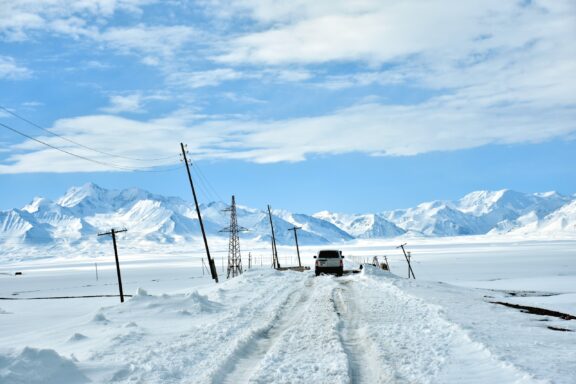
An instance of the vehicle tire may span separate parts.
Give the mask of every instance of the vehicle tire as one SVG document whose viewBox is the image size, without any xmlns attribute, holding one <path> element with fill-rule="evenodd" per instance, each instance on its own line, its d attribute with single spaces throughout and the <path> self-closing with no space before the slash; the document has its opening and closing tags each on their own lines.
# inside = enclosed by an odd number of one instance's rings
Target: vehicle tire
<svg viewBox="0 0 576 384">
<path fill-rule="evenodd" d="M 315 275 L 317 278 L 320 274 L 320 272 L 316 271 L 315 270 Z"/>
</svg>

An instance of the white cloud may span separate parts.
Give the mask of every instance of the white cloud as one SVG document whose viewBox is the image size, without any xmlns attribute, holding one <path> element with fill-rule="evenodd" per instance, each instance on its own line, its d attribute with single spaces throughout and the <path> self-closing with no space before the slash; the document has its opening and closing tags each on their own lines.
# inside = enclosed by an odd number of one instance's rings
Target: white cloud
<svg viewBox="0 0 576 384">
<path fill-rule="evenodd" d="M 492 144 L 538 143 L 556 138 L 571 140 L 576 132 L 576 113 L 574 108 L 534 110 L 532 105 L 521 104 L 483 105 L 463 102 L 458 96 L 440 96 L 422 104 L 406 106 L 366 103 L 338 110 L 328 115 L 270 121 L 261 121 L 244 118 L 201 119 L 193 112 L 180 111 L 172 116 L 148 121 L 141 121 L 104 115 L 87 116 L 57 121 L 54 131 L 82 143 L 111 152 L 136 157 L 164 156 L 175 152 L 180 141 L 188 142 L 194 158 L 238 159 L 260 163 L 288 161 L 301 161 L 312 155 L 325 154 L 364 153 L 370 155 L 407 156 L 436 151 L 448 151 L 471 148 Z M 47 172 L 80 172 L 112 170 L 46 149 L 33 142 L 25 142 L 14 147 L 14 153 L 0 167 L 0 173 Z M 138 162 L 96 156 L 103 161 L 109 161 L 129 167 L 143 166 Z M 67 149 L 92 158 L 95 154 L 70 145 Z M 47 137 L 42 139 L 59 146 L 65 144 L 60 139 Z M 119 136 L 138 140 L 118 140 Z"/>
<path fill-rule="evenodd" d="M 125 92 L 121 94 L 110 94 L 109 99 L 110 105 L 100 109 L 105 112 L 115 114 L 125 112 L 138 113 L 145 112 L 144 105 L 151 101 L 166 101 L 171 99 L 171 97 L 168 93 L 160 92 L 145 94 L 142 92 Z"/>
<path fill-rule="evenodd" d="M 223 82 L 240 79 L 246 77 L 245 74 L 229 68 L 221 68 L 217 69 L 202 71 L 180 72 L 173 73 L 168 75 L 168 82 L 173 85 L 192 88 L 198 88 L 210 86 L 217 86 Z"/>
<path fill-rule="evenodd" d="M 194 28 L 186 26 L 158 26 L 154 27 L 141 24 L 133 27 L 110 28 L 98 34 L 93 36 L 94 40 L 104 43 L 121 52 L 134 52 L 146 54 L 143 59 L 145 63 L 150 64 L 153 60 L 156 64 L 159 57 L 167 58 L 174 55 L 174 53 L 198 34 Z"/>
<path fill-rule="evenodd" d="M 361 86 L 368 86 L 373 84 L 386 85 L 401 84 L 406 82 L 410 79 L 414 77 L 414 73 L 410 74 L 405 70 L 387 70 L 389 71 L 375 72 L 362 72 L 343 75 L 335 75 L 329 76 L 322 82 L 319 85 L 326 88 L 335 90 Z"/>
<path fill-rule="evenodd" d="M 240 36 L 233 40 L 220 59 L 227 62 L 247 62 L 273 64 L 296 63 L 322 63 L 335 60 L 372 62 L 379 63 L 405 56 L 438 50 L 460 50 L 491 28 L 482 24 L 482 19 L 493 13 L 497 16 L 505 15 L 509 22 L 514 15 L 515 8 L 499 1 L 454 3 L 443 0 L 422 1 L 362 1 L 358 2 L 321 0 L 314 2 L 291 1 L 275 9 L 271 1 L 232 1 L 230 6 L 251 10 L 252 17 L 265 24 L 259 31 Z"/>
<path fill-rule="evenodd" d="M 343 62 L 372 67 L 370 71 L 353 66 L 345 75 L 331 75 L 321 84 L 328 88 L 335 89 L 372 84 L 399 84 L 436 89 L 464 89 L 471 86 L 483 89 L 484 93 L 499 94 L 510 99 L 532 97 L 557 103 L 556 97 L 566 99 L 569 88 L 576 88 L 576 46 L 572 41 L 576 35 L 576 3 L 569 0 L 550 1 L 538 0 L 527 3 L 490 0 L 479 2 L 456 2 L 444 0 L 418 1 L 414 0 L 394 1 L 367 0 L 352 2 L 344 0 L 326 1 L 297 1 L 278 3 L 271 0 L 241 0 L 215 2 L 232 10 L 244 12 L 257 21 L 255 31 L 239 35 L 220 47 L 223 53 L 215 59 L 228 65 L 243 64 L 285 66 L 295 64 L 303 66 Z"/>
<path fill-rule="evenodd" d="M 239 141 L 244 149 L 228 153 L 226 157 L 244 159 L 259 162 L 300 161 L 313 154 L 338 154 L 355 152 L 377 155 L 405 156 L 435 151 L 446 151 L 470 148 L 491 144 L 535 143 L 559 137 L 566 137 L 575 132 L 574 111 L 566 111 L 562 114 L 543 110 L 539 119 L 533 119 L 527 108 L 516 106 L 489 110 L 449 104 L 446 100 L 439 99 L 415 106 L 396 106 L 377 104 L 363 104 L 341 110 L 329 115 L 264 123 L 252 122 L 244 123 L 238 122 L 233 125 L 239 130 L 245 129 L 248 133 Z M 548 124 L 553 118 L 555 125 Z"/>
<path fill-rule="evenodd" d="M 133 112 L 131 113 L 143 112 L 142 105 L 142 95 L 138 93 L 126 95 L 110 95 L 110 104 L 108 107 L 102 108 L 102 111 L 110 113 Z"/>
<path fill-rule="evenodd" d="M 143 13 L 143 7 L 158 0 L 28 0 L 14 1 L 0 0 L 0 38 L 4 37 L 7 41 L 19 41 L 44 38 L 46 34 L 61 35 L 74 39 L 95 42 L 101 44 L 100 48 L 112 49 L 118 52 L 140 55 L 142 63 L 150 65 L 159 65 L 164 64 L 191 39 L 198 36 L 198 31 L 187 25 L 160 25 L 154 26 L 143 23 L 125 26 L 114 26 L 114 17 L 123 12 L 139 15 Z"/>
<path fill-rule="evenodd" d="M 569 139 L 575 136 L 576 45 L 572 41 L 576 33 L 576 3 L 568 0 L 519 2 L 495 0 L 456 2 L 444 0 L 417 1 L 347 0 L 288 1 L 262 0 L 209 0 L 213 13 L 223 17 L 248 17 L 252 21 L 230 35 L 218 36 L 218 53 L 211 52 L 218 68 L 204 60 L 205 51 L 187 51 L 203 33 L 188 25 L 154 26 L 143 24 L 111 27 L 105 22 L 86 23 L 85 13 L 105 19 L 119 8 L 111 0 L 94 7 L 83 1 L 78 3 L 81 10 L 57 11 L 57 0 L 48 0 L 46 8 L 30 1 L 22 4 L 36 4 L 36 11 L 21 12 L 9 21 L 0 19 L 0 30 L 23 39 L 30 30 L 46 29 L 77 38 L 86 38 L 123 53 L 136 54 L 143 63 L 161 67 L 171 88 L 215 87 L 222 83 L 240 80 L 256 82 L 261 89 L 285 82 L 298 82 L 335 90 L 353 87 L 394 85 L 420 100 L 403 106 L 380 97 L 367 101 L 365 92 L 359 95 L 356 104 L 321 115 L 281 119 L 208 115 L 199 111 L 180 111 L 168 117 L 142 121 L 104 115 L 79 117 L 56 122 L 53 130 L 107 151 L 137 156 L 161 155 L 185 140 L 193 147 L 194 156 L 204 158 L 240 159 L 257 162 L 300 161 L 312 155 L 357 152 L 373 155 L 407 156 L 434 151 L 448 151 L 488 145 L 539 142 L 556 138 Z M 0 168 L 0 173 L 99 170 L 103 168 L 24 142 Z M 149 96 L 139 92 L 123 92 L 110 95 L 110 105 L 101 110 L 110 113 L 143 111 Z M 258 103 L 250 94 L 235 89 L 221 96 L 234 100 Z M 307 94 L 290 96 L 302 103 L 314 102 Z M 118 140 L 117 137 L 135 137 L 139 140 Z M 215 40 L 208 39 L 203 46 L 211 46 Z M 128 166 L 137 166 L 137 162 L 122 162 Z M 0 56 L 0 78 L 2 74 L 2 60 Z M 61 141 L 48 137 L 60 146 Z"/>
<path fill-rule="evenodd" d="M 300 70 L 288 69 L 273 71 L 266 71 L 268 72 L 272 72 L 273 76 L 275 76 L 278 81 L 283 82 L 300 82 L 305 81 L 312 78 L 313 74 L 309 71 L 301 69 Z"/>
<path fill-rule="evenodd" d="M 155 2 L 155 0 L 20 0 L 16 1 L 6 0 L 0 0 L 0 32 L 9 40 L 19 41 L 31 38 L 30 34 L 39 31 L 46 31 L 75 36 L 85 35 L 88 31 L 85 27 L 88 20 L 105 20 L 111 18 L 116 12 L 141 13 L 144 5 Z"/>
<path fill-rule="evenodd" d="M 134 161 L 123 158 L 116 158 L 96 153 L 80 147 L 56 137 L 50 136 L 38 137 L 43 141 L 76 154 L 102 162 L 129 168 L 170 165 L 178 163 L 178 140 L 188 139 L 190 148 L 193 152 L 196 145 L 210 145 L 208 140 L 192 130 L 187 130 L 182 120 L 178 118 L 155 120 L 145 122 L 108 115 L 93 115 L 59 120 L 55 123 L 51 130 L 72 140 L 102 151 L 127 157 L 140 158 L 158 158 L 174 155 L 173 159 L 149 162 Z M 12 154 L 7 157 L 0 166 L 0 173 L 51 172 L 55 173 L 80 172 L 120 171 L 121 169 L 105 166 L 79 159 L 46 147 L 34 141 L 28 140 L 12 147 Z"/>
<path fill-rule="evenodd" d="M 0 56 L 0 79 L 16 80 L 29 78 L 33 72 L 25 67 L 18 65 L 15 60 L 11 57 L 5 56 Z"/>
<path fill-rule="evenodd" d="M 35 109 L 37 108 L 45 105 L 44 103 L 37 101 L 29 101 L 21 103 L 22 107 L 30 109 Z"/>
</svg>

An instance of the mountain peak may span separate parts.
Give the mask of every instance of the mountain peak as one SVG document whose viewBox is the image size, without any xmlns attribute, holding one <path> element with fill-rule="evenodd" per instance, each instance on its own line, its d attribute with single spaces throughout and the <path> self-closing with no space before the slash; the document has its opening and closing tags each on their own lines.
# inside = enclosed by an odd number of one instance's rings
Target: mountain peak
<svg viewBox="0 0 576 384">
<path fill-rule="evenodd" d="M 44 208 L 50 208 L 56 204 L 48 198 L 39 197 L 35 197 L 31 202 L 22 208 L 23 211 L 26 211 L 30 213 L 34 213 L 39 211 L 43 209 Z"/>
<path fill-rule="evenodd" d="M 495 191 L 490 191 L 484 190 L 472 192 L 466 195 L 457 202 L 458 209 L 462 212 L 471 214 L 477 216 L 488 213 L 496 204 L 506 201 L 513 201 L 515 200 L 520 201 L 526 199 L 526 195 L 509 189 L 502 189 Z"/>
<path fill-rule="evenodd" d="M 72 187 L 60 198 L 57 201 L 58 204 L 64 207 L 73 207 L 77 205 L 87 198 L 92 197 L 90 198 L 100 197 L 106 194 L 107 190 L 91 182 L 89 182 L 79 187 Z"/>
<path fill-rule="evenodd" d="M 546 192 L 535 193 L 534 195 L 538 197 L 547 198 L 559 198 L 565 197 L 556 191 L 548 191 Z"/>
</svg>

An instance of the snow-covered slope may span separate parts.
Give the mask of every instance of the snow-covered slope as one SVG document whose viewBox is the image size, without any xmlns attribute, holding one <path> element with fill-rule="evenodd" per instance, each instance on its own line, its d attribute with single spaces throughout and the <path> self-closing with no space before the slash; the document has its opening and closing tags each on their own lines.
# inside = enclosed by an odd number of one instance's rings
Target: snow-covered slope
<svg viewBox="0 0 576 384">
<path fill-rule="evenodd" d="M 514 221 L 521 217 L 531 214 L 540 219 L 573 200 L 569 197 L 563 196 L 555 192 L 551 192 L 532 194 L 525 194 L 509 190 L 494 191 L 496 192 L 484 191 L 479 191 L 471 193 L 458 201 L 456 206 L 460 211 L 482 219 L 485 225 L 492 227 L 503 221 Z"/>
<path fill-rule="evenodd" d="M 313 215 L 314 218 L 329 222 L 338 227 L 344 230 L 349 234 L 357 238 L 383 238 L 399 236 L 407 232 L 378 214 L 366 214 L 350 215 L 334 213 L 327 211 L 322 211 Z"/>
<path fill-rule="evenodd" d="M 487 232 L 488 229 L 481 220 L 472 215 L 463 212 L 457 209 L 452 203 L 448 202 L 434 201 L 436 202 L 423 203 L 414 208 L 410 208 L 405 210 L 399 210 L 388 213 L 386 217 L 400 227 L 404 229 L 422 233 L 429 236 L 453 236 L 479 234 Z"/>
<path fill-rule="evenodd" d="M 472 192 L 456 202 L 444 201 L 435 201 L 421 204 L 414 208 L 387 212 L 383 214 L 387 219 L 405 230 L 419 232 L 429 236 L 445 236 L 474 235 L 490 233 L 506 233 L 526 226 L 525 234 L 531 233 L 528 229 L 532 228 L 535 234 L 541 230 L 541 223 L 549 215 L 574 201 L 574 197 L 564 196 L 554 192 L 527 194 L 509 190 L 481 191 Z"/>
<path fill-rule="evenodd" d="M 273 210 L 274 225 L 278 244 L 294 244 L 294 236 L 290 228 L 299 226 L 298 239 L 301 245 L 327 244 L 352 240 L 356 238 L 387 238 L 405 235 L 450 236 L 510 233 L 524 235 L 553 234 L 557 237 L 576 234 L 576 196 L 564 196 L 554 192 L 526 194 L 508 190 L 472 192 L 456 202 L 434 201 L 420 204 L 416 207 L 379 213 L 357 214 L 345 214 L 323 211 L 312 216 L 280 210 Z M 126 236 L 137 243 L 151 242 L 161 244 L 179 243 L 192 240 L 201 234 L 194 204 L 176 197 L 166 197 L 135 188 L 123 190 L 110 190 L 89 183 L 82 186 L 70 188 L 65 195 L 55 201 L 44 198 L 36 198 L 23 208 L 0 212 L 0 244 L 14 246 L 18 244 L 35 245 L 65 244 L 76 245 L 96 241 L 98 231 L 108 230 L 113 227 L 127 227 L 129 231 Z M 239 225 L 249 229 L 241 235 L 251 239 L 270 241 L 270 225 L 267 213 L 263 210 L 238 205 L 237 209 Z M 205 228 L 210 236 L 228 237 L 227 233 L 219 231 L 229 225 L 229 213 L 224 211 L 228 207 L 223 201 L 201 204 Z"/>
<path fill-rule="evenodd" d="M 0 242 L 5 243 L 22 243 L 29 242 L 42 244 L 51 242 L 52 238 L 47 225 L 38 222 L 33 215 L 24 210 L 13 209 L 9 211 L 0 212 Z"/>
<path fill-rule="evenodd" d="M 156 195 L 140 189 L 134 188 L 123 190 L 108 190 L 91 183 L 78 187 L 70 188 L 65 195 L 55 201 L 44 198 L 36 198 L 22 209 L 0 212 L 0 243 L 37 245 L 55 243 L 72 243 L 97 241 L 96 236 L 99 231 L 125 227 L 130 229 L 125 236 L 137 242 L 174 243 L 192 240 L 200 235 L 200 229 L 194 204 L 178 198 Z M 302 245 L 313 244 L 321 244 L 354 239 L 349 234 L 330 223 L 305 215 L 292 214 L 287 221 L 283 212 L 278 211 L 273 214 L 278 244 L 294 244 L 294 238 L 289 229 L 295 225 L 303 227 L 299 233 L 299 241 Z M 270 227 L 268 215 L 264 211 L 247 207 L 239 206 L 237 210 L 239 224 L 249 230 L 242 233 L 243 237 L 269 241 L 270 237 Z M 205 228 L 210 236 L 228 237 L 228 234 L 220 231 L 229 225 L 229 212 L 224 211 L 228 206 L 222 202 L 210 202 L 201 206 Z"/>
<path fill-rule="evenodd" d="M 536 219 L 533 214 L 531 217 L 525 218 L 523 224 L 511 229 L 510 232 L 514 234 L 534 234 L 534 233 L 556 237 L 559 235 L 570 233 L 576 233 L 576 200 L 574 200 L 540 220 Z"/>
</svg>

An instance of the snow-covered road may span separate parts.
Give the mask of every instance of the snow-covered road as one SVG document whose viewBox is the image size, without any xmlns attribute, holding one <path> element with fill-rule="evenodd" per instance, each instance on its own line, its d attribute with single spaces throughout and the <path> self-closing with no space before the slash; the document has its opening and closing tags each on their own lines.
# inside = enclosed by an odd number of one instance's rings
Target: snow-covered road
<svg viewBox="0 0 576 384">
<path fill-rule="evenodd" d="M 572 383 L 575 374 L 559 375 L 561 371 L 574 372 L 575 332 L 556 332 L 531 319 L 518 321 L 518 311 L 497 307 L 462 287 L 449 294 L 443 292 L 445 284 L 408 281 L 379 270 L 365 268 L 363 273 L 337 278 L 330 276 L 313 277 L 313 273 L 281 272 L 270 270 L 252 270 L 235 279 L 179 294 L 151 295 L 141 290 L 124 304 L 105 307 L 92 314 L 78 317 L 41 335 L 43 342 L 36 345 L 32 339 L 17 339 L 30 347 L 19 350 L 15 347 L 0 352 L 0 381 L 6 384 L 25 383 L 77 383 L 89 381 L 100 383 L 368 383 Z M 521 354 L 538 355 L 538 351 L 523 351 L 525 344 L 515 344 L 514 338 L 530 338 L 538 345 L 550 341 L 550 348 L 564 349 L 564 357 L 559 355 L 537 367 L 528 364 Z M 500 324 L 492 335 L 509 340 L 504 344 L 492 341 L 475 322 Z M 438 301 L 458 294 L 459 306 L 444 306 L 423 297 L 417 290 L 424 290 Z M 10 343 L 10 336 L 3 335 L 0 341 Z"/>
</svg>

